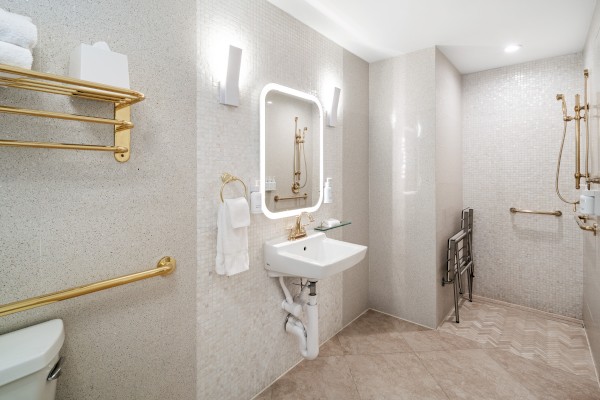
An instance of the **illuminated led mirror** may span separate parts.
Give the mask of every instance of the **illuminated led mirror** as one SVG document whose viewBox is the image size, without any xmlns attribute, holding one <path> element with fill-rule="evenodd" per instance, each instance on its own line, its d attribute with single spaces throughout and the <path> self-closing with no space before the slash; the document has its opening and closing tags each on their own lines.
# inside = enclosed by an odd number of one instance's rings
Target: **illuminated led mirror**
<svg viewBox="0 0 600 400">
<path fill-rule="evenodd" d="M 315 96 L 283 86 L 271 83 L 265 86 L 261 93 L 260 106 L 260 154 L 262 210 L 268 218 L 275 219 L 297 215 L 302 211 L 315 212 L 322 203 L 323 171 L 323 113 L 321 104 Z"/>
</svg>

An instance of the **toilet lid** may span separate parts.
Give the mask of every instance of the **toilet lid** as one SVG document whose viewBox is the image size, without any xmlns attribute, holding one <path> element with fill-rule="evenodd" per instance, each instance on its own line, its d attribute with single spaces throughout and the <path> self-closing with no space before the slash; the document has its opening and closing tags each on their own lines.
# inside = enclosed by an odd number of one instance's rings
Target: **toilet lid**
<svg viewBox="0 0 600 400">
<path fill-rule="evenodd" d="M 49 365 L 62 347 L 64 340 L 64 332 L 63 321 L 59 319 L 55 319 L 46 322 L 2 335 L 0 335 L 0 387 L 6 384 L 38 371 Z"/>
</svg>

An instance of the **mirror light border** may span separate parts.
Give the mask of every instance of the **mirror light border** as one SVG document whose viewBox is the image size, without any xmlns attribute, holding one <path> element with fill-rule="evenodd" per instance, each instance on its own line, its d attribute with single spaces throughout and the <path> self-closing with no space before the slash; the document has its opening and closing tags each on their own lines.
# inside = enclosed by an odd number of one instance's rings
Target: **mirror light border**
<svg viewBox="0 0 600 400">
<path fill-rule="evenodd" d="M 317 211 L 322 204 L 323 196 L 323 178 L 324 174 L 323 167 L 323 134 L 324 118 L 323 109 L 320 102 L 317 97 L 288 87 L 273 83 L 269 83 L 262 89 L 260 97 L 260 180 L 261 208 L 266 217 L 273 219 L 279 219 L 298 215 L 302 212 L 307 212 L 311 213 Z M 319 162 L 320 171 L 319 176 L 319 197 L 318 201 L 314 206 L 290 210 L 275 212 L 268 210 L 266 203 L 265 181 L 266 177 L 266 155 L 265 140 L 266 136 L 265 127 L 266 97 L 270 91 L 276 91 L 310 101 L 314 102 L 317 106 L 319 111 Z"/>
</svg>

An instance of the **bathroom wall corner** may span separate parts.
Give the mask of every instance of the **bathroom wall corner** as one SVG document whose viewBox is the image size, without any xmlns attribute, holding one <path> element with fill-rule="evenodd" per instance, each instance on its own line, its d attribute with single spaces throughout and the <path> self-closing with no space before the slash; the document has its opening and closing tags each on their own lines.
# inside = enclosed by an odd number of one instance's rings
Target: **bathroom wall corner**
<svg viewBox="0 0 600 400">
<path fill-rule="evenodd" d="M 370 189 L 369 212 L 369 303 L 371 307 L 413 322 L 436 328 L 436 283 L 435 150 L 436 144 L 435 91 L 435 48 L 430 48 L 390 59 L 369 64 L 369 175 Z"/>
<path fill-rule="evenodd" d="M 364 245 L 369 245 L 369 90 L 369 64 L 365 61 L 344 49 L 343 56 L 342 108 L 349 111 L 344 113 L 343 138 L 343 211 L 341 217 L 347 220 L 351 220 L 352 224 L 343 228 L 343 240 Z M 368 308 L 369 272 L 369 253 L 362 262 L 343 273 L 343 315 L 342 322 L 345 326 Z"/>
<path fill-rule="evenodd" d="M 462 165 L 463 161 L 462 140 L 462 78 L 460 73 L 441 51 L 436 48 L 435 58 L 436 106 L 435 184 L 436 213 L 436 325 L 439 325 L 453 308 L 453 290 L 452 285 L 441 286 L 441 281 L 447 269 L 448 238 L 460 230 L 461 224 L 461 211 L 463 207 L 463 190 Z"/>
</svg>

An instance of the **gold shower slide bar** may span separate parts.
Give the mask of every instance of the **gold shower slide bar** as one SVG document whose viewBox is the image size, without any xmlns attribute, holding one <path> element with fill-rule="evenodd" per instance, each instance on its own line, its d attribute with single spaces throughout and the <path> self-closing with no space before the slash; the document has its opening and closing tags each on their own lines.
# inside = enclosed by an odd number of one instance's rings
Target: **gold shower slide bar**
<svg viewBox="0 0 600 400">
<path fill-rule="evenodd" d="M 558 210 L 554 211 L 539 211 L 533 210 L 519 209 L 514 207 L 510 207 L 510 212 L 514 214 L 517 213 L 537 214 L 544 215 L 552 215 L 558 217 L 562 216 L 562 212 Z"/>
<path fill-rule="evenodd" d="M 276 202 L 286 200 L 292 200 L 303 199 L 307 199 L 308 196 L 307 193 L 304 193 L 304 195 L 295 196 L 285 197 L 281 197 L 277 195 L 274 197 L 274 201 Z"/>
<path fill-rule="evenodd" d="M 85 122 L 115 125 L 117 130 L 132 129 L 134 125 L 129 121 L 109 119 L 96 117 L 85 116 L 70 114 L 46 111 L 35 110 L 11 107 L 4 106 L 0 106 L 0 113 L 14 114 L 49 118 Z"/>
<path fill-rule="evenodd" d="M 0 305 L 0 317 L 27 310 L 61 301 L 99 291 L 131 283 L 137 281 L 163 275 L 170 275 L 176 268 L 176 260 L 168 256 L 162 258 L 154 269 L 102 281 L 73 288 L 24 300 L 11 303 L 4 305 Z"/>
</svg>

